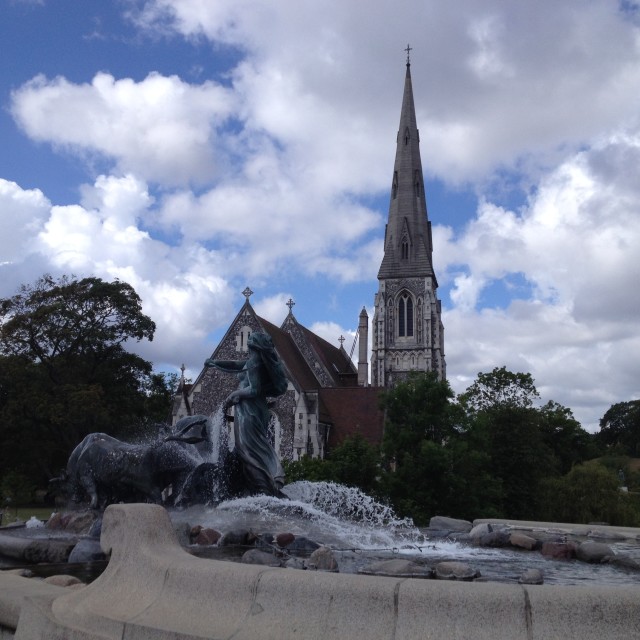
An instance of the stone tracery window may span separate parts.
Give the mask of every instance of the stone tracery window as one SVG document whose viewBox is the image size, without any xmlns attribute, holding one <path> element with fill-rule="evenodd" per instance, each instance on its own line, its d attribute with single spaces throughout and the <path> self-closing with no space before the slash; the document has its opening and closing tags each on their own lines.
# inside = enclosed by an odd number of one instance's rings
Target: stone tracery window
<svg viewBox="0 0 640 640">
<path fill-rule="evenodd" d="M 412 297 L 406 292 L 399 296 L 398 301 L 398 337 L 413 337 L 414 333 L 414 305 Z"/>
<path fill-rule="evenodd" d="M 236 351 L 244 352 L 248 352 L 248 339 L 251 334 L 251 328 L 245 325 L 241 328 L 239 332 L 236 336 Z"/>
</svg>

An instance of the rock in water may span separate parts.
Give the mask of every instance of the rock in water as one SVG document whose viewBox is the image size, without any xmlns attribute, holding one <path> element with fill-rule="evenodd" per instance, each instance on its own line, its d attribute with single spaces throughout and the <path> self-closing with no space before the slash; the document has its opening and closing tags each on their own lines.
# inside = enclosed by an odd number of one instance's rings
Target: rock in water
<svg viewBox="0 0 640 640">
<path fill-rule="evenodd" d="M 250 549 L 244 553 L 241 559 L 243 563 L 264 565 L 265 566 L 278 567 L 282 566 L 280 559 L 271 554 L 265 552 L 258 549 Z"/>
<path fill-rule="evenodd" d="M 428 578 L 434 577 L 431 569 L 410 560 L 396 559 L 392 559 L 371 563 L 358 572 L 366 575 L 373 575 L 397 577 Z"/>
<path fill-rule="evenodd" d="M 518 580 L 519 584 L 532 585 L 540 585 L 544 583 L 544 579 L 543 572 L 537 569 L 528 569 L 523 572 L 520 576 Z"/>
<path fill-rule="evenodd" d="M 329 547 L 323 546 L 315 550 L 310 556 L 307 564 L 308 568 L 320 571 L 337 572 L 339 571 L 337 562 L 333 553 Z"/>
<path fill-rule="evenodd" d="M 479 572 L 466 563 L 454 561 L 439 562 L 435 567 L 435 575 L 437 579 L 470 581 L 480 576 Z"/>
<path fill-rule="evenodd" d="M 588 541 L 579 545 L 576 551 L 576 557 L 580 560 L 591 563 L 601 563 L 606 557 L 615 555 L 610 547 L 603 543 L 592 542 Z"/>
<path fill-rule="evenodd" d="M 469 533 L 473 527 L 472 523 L 466 520 L 451 518 L 443 516 L 435 516 L 430 519 L 429 526 L 430 529 L 439 530 L 446 530 L 452 532 L 452 531 Z"/>
<path fill-rule="evenodd" d="M 99 540 L 89 538 L 80 540 L 75 546 L 71 552 L 68 559 L 68 563 L 81 563 L 99 561 L 103 561 L 107 559 L 107 557 L 102 550 Z"/>
<path fill-rule="evenodd" d="M 509 541 L 512 546 L 528 550 L 533 550 L 537 544 L 537 540 L 534 538 L 525 534 L 516 532 L 510 534 Z"/>
</svg>

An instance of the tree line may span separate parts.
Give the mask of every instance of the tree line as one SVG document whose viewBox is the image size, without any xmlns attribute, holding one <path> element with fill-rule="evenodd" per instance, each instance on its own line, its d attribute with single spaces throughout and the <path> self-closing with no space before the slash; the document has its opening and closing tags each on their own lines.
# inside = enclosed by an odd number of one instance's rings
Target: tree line
<svg viewBox="0 0 640 640">
<path fill-rule="evenodd" d="M 417 524 L 426 524 L 434 514 L 467 519 L 487 517 L 564 522 L 604 522 L 621 525 L 640 525 L 640 475 L 633 465 L 640 443 L 640 401 L 617 403 L 606 412 L 595 435 L 583 429 L 569 409 L 551 400 L 540 406 L 539 394 L 529 373 L 514 373 L 501 366 L 488 373 L 479 373 L 474 383 L 457 398 L 446 380 L 440 381 L 435 373 L 413 373 L 403 382 L 381 393 L 380 404 L 385 413 L 384 439 L 378 448 L 358 436 L 348 438 L 331 452 L 325 461 L 304 459 L 288 465 L 287 472 L 295 479 L 325 480 L 351 484 L 390 503 L 399 515 L 412 517 Z"/>
<path fill-rule="evenodd" d="M 466 518 L 490 516 L 561 521 L 606 521 L 615 524 L 640 524 L 640 510 L 635 499 L 635 489 L 640 490 L 640 476 L 632 460 L 640 456 L 640 400 L 613 404 L 603 417 L 597 435 L 586 432 L 568 409 L 552 401 L 542 405 L 531 374 L 510 372 L 504 367 L 480 374 L 466 392 L 456 397 L 449 385 L 431 373 L 410 375 L 407 380 L 381 393 L 380 402 L 385 414 L 384 438 L 378 447 L 360 437 L 350 438 L 329 452 L 327 460 L 306 459 L 286 465 L 288 479 L 329 480 L 355 486 L 393 505 L 397 512 L 422 524 L 435 514 Z M 101 431 L 128 440 L 157 435 L 157 423 L 167 423 L 178 376 L 155 373 L 151 363 L 125 349 L 127 343 L 153 339 L 156 324 L 142 312 L 141 300 L 131 285 L 121 281 L 106 282 L 98 278 L 44 275 L 32 284 L 22 285 L 15 295 L 0 300 L 0 494 L 21 500 L 46 484 L 65 465 L 71 451 L 88 433 Z M 619 490 L 621 483 L 630 488 L 628 495 Z"/>
</svg>

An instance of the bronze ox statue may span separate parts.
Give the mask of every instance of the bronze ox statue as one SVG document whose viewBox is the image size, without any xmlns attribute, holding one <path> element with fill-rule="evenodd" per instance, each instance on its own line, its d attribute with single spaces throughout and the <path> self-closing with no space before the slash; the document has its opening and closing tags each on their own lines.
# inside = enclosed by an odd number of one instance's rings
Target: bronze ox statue
<svg viewBox="0 0 640 640">
<path fill-rule="evenodd" d="M 204 461 L 199 451 L 193 445 L 206 441 L 206 416 L 192 416 L 176 424 L 179 430 L 163 439 L 150 444 L 130 444 L 103 433 L 94 433 L 87 435 L 71 454 L 66 469 L 61 476 L 52 480 L 58 494 L 66 495 L 77 503 L 89 498 L 90 508 L 104 508 L 113 502 L 163 502 L 163 493 L 170 489 L 172 496 L 178 495 L 182 490 L 185 481 Z M 202 426 L 202 433 L 198 436 L 190 436 L 186 433 L 196 426 Z"/>
</svg>

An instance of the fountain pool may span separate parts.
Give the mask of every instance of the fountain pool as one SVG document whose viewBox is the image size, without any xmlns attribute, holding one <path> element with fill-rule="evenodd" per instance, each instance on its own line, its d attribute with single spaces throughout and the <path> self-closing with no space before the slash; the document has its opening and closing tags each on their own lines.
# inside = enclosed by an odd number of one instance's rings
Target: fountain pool
<svg viewBox="0 0 640 640">
<path fill-rule="evenodd" d="M 640 583 L 640 572 L 609 564 L 594 565 L 574 560 L 549 560 L 538 552 L 503 548 L 486 548 L 444 539 L 431 539 L 429 530 L 415 527 L 411 520 L 398 518 L 391 509 L 356 489 L 330 483 L 301 481 L 286 485 L 285 492 L 291 500 L 285 501 L 267 496 L 258 496 L 227 501 L 214 508 L 194 507 L 180 511 L 176 510 L 169 512 L 174 524 L 202 525 L 223 532 L 245 528 L 256 534 L 287 532 L 306 537 L 332 549 L 342 573 L 356 573 L 376 561 L 400 557 L 431 567 L 442 561 L 462 561 L 480 571 L 483 580 L 507 583 L 515 582 L 526 569 L 541 569 L 547 584 L 575 585 L 595 582 L 601 585 L 627 585 Z M 640 546 L 636 540 L 618 539 L 609 543 L 616 554 L 623 554 L 640 562 Z M 228 556 L 229 560 L 239 559 L 238 553 Z M 577 536 L 573 539 L 579 542 L 586 538 Z"/>
</svg>

